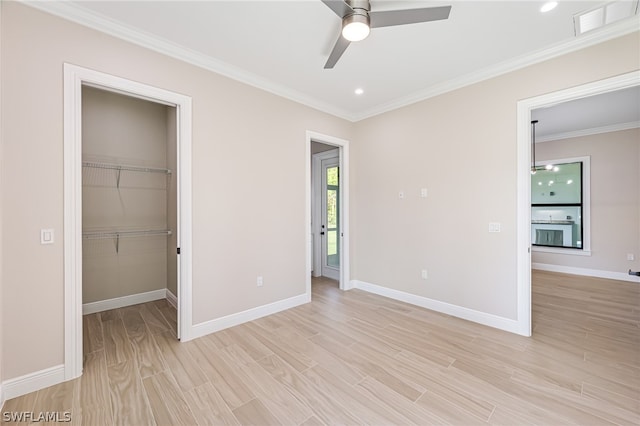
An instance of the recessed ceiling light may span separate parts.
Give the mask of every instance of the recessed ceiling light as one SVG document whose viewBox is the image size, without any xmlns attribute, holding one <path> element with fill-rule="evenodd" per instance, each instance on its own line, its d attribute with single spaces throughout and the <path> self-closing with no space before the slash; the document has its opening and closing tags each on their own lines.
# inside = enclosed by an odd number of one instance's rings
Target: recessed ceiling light
<svg viewBox="0 0 640 426">
<path fill-rule="evenodd" d="M 354 92 L 357 95 L 362 95 L 364 92 L 365 91 L 361 88 L 356 88 Z"/>
<path fill-rule="evenodd" d="M 545 13 L 555 9 L 558 4 L 558 2 L 554 1 L 548 1 L 541 7 L 540 12 Z"/>
</svg>

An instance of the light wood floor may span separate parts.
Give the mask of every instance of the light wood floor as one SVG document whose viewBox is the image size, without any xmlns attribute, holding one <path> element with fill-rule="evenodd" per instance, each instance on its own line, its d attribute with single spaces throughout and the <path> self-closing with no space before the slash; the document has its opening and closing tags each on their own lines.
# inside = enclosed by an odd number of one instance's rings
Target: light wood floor
<svg viewBox="0 0 640 426">
<path fill-rule="evenodd" d="M 535 271 L 533 301 L 534 337 L 521 337 L 359 291 L 341 292 L 332 280 L 314 280 L 312 303 L 185 343 L 176 342 L 170 323 L 171 312 L 164 302 L 154 302 L 85 317 L 85 365 L 83 377 L 6 402 L 3 411 L 72 411 L 72 423 L 89 425 L 108 424 L 146 425 L 209 424 L 260 425 L 381 424 L 479 424 L 512 425 L 535 424 L 623 425 L 640 424 L 640 286 L 636 284 Z"/>
</svg>

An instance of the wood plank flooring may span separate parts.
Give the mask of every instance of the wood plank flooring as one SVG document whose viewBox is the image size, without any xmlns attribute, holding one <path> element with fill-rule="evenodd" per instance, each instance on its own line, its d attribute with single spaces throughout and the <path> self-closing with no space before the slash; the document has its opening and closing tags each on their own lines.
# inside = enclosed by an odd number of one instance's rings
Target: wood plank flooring
<svg viewBox="0 0 640 426">
<path fill-rule="evenodd" d="M 85 367 L 83 377 L 5 402 L 4 411 L 71 411 L 73 424 L 98 425 L 203 425 L 442 424 L 466 425 L 477 424 L 508 425 L 535 424 L 640 425 L 640 284 L 534 271 L 533 300 L 533 337 L 522 337 L 356 290 L 341 293 L 334 281 L 314 278 L 312 303 L 185 343 L 175 340 L 175 312 L 163 300 L 84 317 Z"/>
</svg>

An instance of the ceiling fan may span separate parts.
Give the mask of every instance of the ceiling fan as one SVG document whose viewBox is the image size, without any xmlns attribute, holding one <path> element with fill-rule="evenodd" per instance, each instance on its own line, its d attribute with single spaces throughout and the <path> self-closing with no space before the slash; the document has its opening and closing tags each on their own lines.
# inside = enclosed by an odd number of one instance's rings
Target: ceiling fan
<svg viewBox="0 0 640 426">
<path fill-rule="evenodd" d="M 448 19 L 451 6 L 446 6 L 412 9 L 371 12 L 370 0 L 320 0 L 342 19 L 342 30 L 324 67 L 326 69 L 333 68 L 351 42 L 363 40 L 368 36 L 371 28 L 385 27 L 425 22 Z"/>
</svg>

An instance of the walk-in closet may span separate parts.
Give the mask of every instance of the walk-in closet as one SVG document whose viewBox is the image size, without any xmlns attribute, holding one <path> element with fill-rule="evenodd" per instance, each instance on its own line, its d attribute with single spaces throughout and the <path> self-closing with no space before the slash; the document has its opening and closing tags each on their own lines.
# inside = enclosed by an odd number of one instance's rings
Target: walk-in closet
<svg viewBox="0 0 640 426">
<path fill-rule="evenodd" d="M 82 286 L 84 354 L 104 349 L 108 366 L 126 358 L 126 353 L 116 353 L 122 347 L 109 347 L 109 342 L 126 341 L 132 351 L 141 334 L 158 333 L 177 338 L 177 245 L 176 107 L 88 86 L 82 87 Z"/>
</svg>

